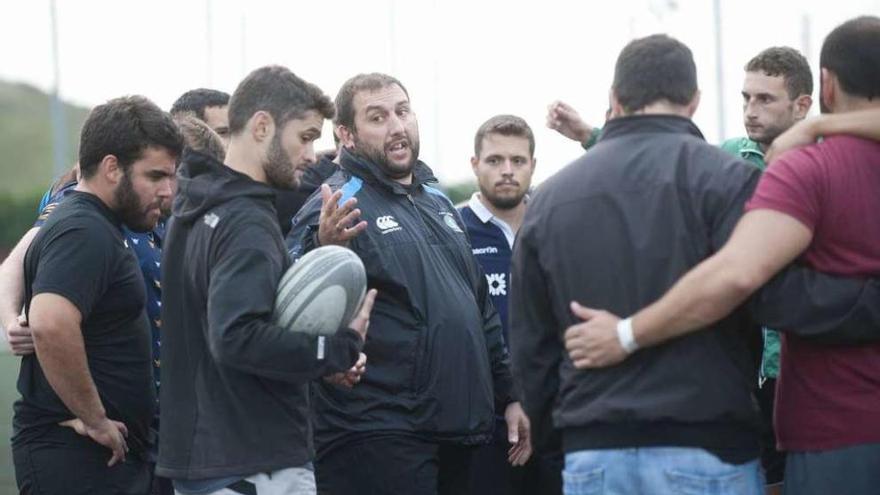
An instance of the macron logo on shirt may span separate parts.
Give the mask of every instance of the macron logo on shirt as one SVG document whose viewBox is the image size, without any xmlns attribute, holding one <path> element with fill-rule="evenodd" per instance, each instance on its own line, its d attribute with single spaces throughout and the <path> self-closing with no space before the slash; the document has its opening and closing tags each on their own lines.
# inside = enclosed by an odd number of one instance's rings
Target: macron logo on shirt
<svg viewBox="0 0 880 495">
<path fill-rule="evenodd" d="M 489 247 L 477 248 L 472 249 L 473 256 L 474 255 L 497 254 L 499 251 L 497 247 L 491 246 L 487 246 Z"/>
</svg>

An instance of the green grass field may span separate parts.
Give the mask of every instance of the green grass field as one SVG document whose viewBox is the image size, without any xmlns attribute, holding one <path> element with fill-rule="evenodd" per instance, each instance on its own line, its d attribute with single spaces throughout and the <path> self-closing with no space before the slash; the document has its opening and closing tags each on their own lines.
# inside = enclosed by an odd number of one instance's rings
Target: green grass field
<svg viewBox="0 0 880 495">
<path fill-rule="evenodd" d="M 19 396 L 15 386 L 19 369 L 19 358 L 3 350 L 0 354 L 0 409 L 0 434 L 4 440 L 4 444 L 0 454 L 0 494 L 9 495 L 18 493 L 16 487 L 11 452 L 10 440 L 12 432 L 12 406 Z M 0 346 L 6 347 L 6 342 L 0 339 Z"/>
</svg>

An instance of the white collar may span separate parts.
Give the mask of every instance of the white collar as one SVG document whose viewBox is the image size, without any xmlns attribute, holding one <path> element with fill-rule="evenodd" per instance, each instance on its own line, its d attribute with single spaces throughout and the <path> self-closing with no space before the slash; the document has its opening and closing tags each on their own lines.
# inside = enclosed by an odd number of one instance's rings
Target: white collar
<svg viewBox="0 0 880 495">
<path fill-rule="evenodd" d="M 496 225 L 502 232 L 504 234 L 510 248 L 512 248 L 514 243 L 515 235 L 511 227 L 503 220 L 495 216 L 481 201 L 479 196 L 480 192 L 474 192 L 468 203 L 468 205 L 478 218 L 482 222 L 485 224 L 490 222 Z"/>
<path fill-rule="evenodd" d="M 484 205 L 480 199 L 480 192 L 474 192 L 469 200 L 468 205 L 475 214 L 484 224 L 495 218 L 494 214 Z"/>
</svg>

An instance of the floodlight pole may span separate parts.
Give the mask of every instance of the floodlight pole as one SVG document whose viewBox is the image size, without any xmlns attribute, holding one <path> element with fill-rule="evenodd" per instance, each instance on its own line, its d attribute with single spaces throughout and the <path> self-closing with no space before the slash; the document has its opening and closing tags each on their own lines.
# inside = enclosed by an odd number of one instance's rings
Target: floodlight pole
<svg viewBox="0 0 880 495">
<path fill-rule="evenodd" d="M 725 100 L 725 91 L 723 75 L 723 69 L 724 65 L 723 60 L 722 37 L 721 10 L 721 0 L 714 0 L 714 19 L 716 63 L 716 79 L 718 95 L 717 98 L 718 140 L 720 142 L 726 139 L 726 123 Z"/>
<path fill-rule="evenodd" d="M 68 169 L 71 164 L 67 163 L 65 156 L 68 148 L 67 139 L 67 129 L 64 109 L 59 97 L 60 75 L 57 27 L 56 4 L 55 0 L 50 0 L 51 40 L 53 72 L 53 81 L 50 98 L 50 115 L 52 131 L 53 171 L 53 176 L 58 177 Z"/>
</svg>

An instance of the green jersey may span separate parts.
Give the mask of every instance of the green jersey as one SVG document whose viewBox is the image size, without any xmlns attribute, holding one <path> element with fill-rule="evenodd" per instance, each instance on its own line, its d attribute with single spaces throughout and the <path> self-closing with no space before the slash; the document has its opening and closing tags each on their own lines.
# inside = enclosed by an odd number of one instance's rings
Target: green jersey
<svg viewBox="0 0 880 495">
<path fill-rule="evenodd" d="M 779 371 L 780 340 L 778 332 L 767 328 L 763 328 L 763 350 L 760 374 L 762 378 L 777 378 Z M 764 159 L 764 153 L 757 142 L 751 140 L 745 137 L 729 139 L 721 144 L 722 149 L 732 154 L 736 155 L 753 164 L 763 171 L 766 169 L 766 163 Z"/>
</svg>

